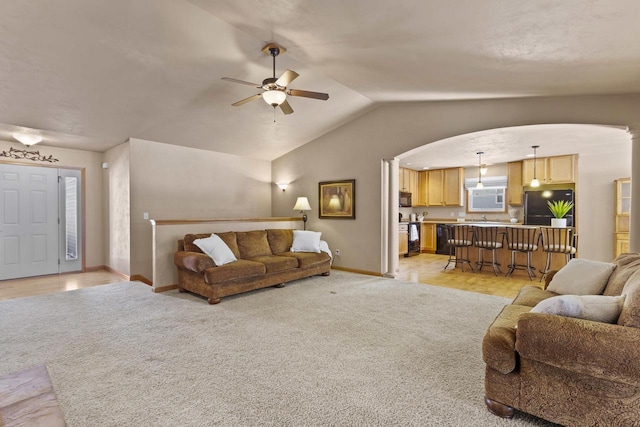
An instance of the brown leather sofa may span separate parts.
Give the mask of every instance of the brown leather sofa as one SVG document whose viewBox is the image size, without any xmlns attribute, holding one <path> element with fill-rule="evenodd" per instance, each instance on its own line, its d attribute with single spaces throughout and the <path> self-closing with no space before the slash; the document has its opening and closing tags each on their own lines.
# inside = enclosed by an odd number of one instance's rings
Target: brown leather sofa
<svg viewBox="0 0 640 427">
<path fill-rule="evenodd" d="M 202 252 L 193 242 L 197 239 L 207 238 L 212 234 L 188 234 L 178 242 L 178 250 L 174 255 L 174 261 L 178 271 L 178 289 L 182 292 L 189 291 L 207 298 L 210 304 L 218 304 L 223 297 L 271 286 L 282 287 L 286 282 L 315 275 L 330 275 L 331 258 L 326 252 L 290 252 L 293 241 L 293 230 L 287 229 L 254 230 L 252 231 L 215 233 L 224 241 L 238 260 L 217 267 L 212 258 Z"/>
<path fill-rule="evenodd" d="M 486 333 L 483 342 L 483 358 L 486 364 L 485 383 L 485 401 L 490 411 L 499 416 L 510 418 L 519 410 L 553 422 L 568 426 L 640 426 L 640 254 L 621 254 L 614 262 L 617 266 L 609 278 L 603 294 L 611 296 L 625 294 L 626 298 L 617 324 L 609 324 L 562 316 L 529 312 L 538 302 L 556 295 L 546 289 L 554 274 L 549 274 L 543 289 L 532 286 L 525 286 L 510 305 L 505 306 Z"/>
</svg>

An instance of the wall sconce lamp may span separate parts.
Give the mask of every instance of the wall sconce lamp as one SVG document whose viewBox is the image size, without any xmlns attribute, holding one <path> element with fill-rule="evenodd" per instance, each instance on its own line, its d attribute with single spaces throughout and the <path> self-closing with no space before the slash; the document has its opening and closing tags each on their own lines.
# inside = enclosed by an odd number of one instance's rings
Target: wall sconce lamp
<svg viewBox="0 0 640 427">
<path fill-rule="evenodd" d="M 296 202 L 293 208 L 294 211 L 299 211 L 304 215 L 302 216 L 304 228 L 302 229 L 306 230 L 307 215 L 304 211 L 310 211 L 311 209 L 309 202 L 307 197 L 298 197 Z"/>
<path fill-rule="evenodd" d="M 15 139 L 23 144 L 28 147 L 36 144 L 42 141 L 43 137 L 39 134 L 34 133 L 18 132 L 14 132 L 12 135 Z"/>
<path fill-rule="evenodd" d="M 531 188 L 532 187 L 539 187 L 540 185 L 538 178 L 537 180 L 536 169 L 536 162 L 537 158 L 536 153 L 537 148 L 539 148 L 539 145 L 535 145 L 530 147 L 533 148 L 534 152 L 533 157 L 534 165 L 533 174 L 533 178 L 530 183 Z"/>
<path fill-rule="evenodd" d="M 283 192 L 287 189 L 289 184 L 287 183 L 277 183 L 277 185 Z"/>
<path fill-rule="evenodd" d="M 478 162 L 478 182 L 476 186 L 476 188 L 480 189 L 484 188 L 484 186 L 482 182 L 482 162 L 481 157 L 484 152 L 480 151 L 477 154 L 479 159 Z"/>
</svg>

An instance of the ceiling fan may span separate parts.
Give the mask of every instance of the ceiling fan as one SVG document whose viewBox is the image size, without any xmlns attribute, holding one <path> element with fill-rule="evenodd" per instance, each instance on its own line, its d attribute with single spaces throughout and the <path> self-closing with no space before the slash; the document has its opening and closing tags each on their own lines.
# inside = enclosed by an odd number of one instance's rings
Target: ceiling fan
<svg viewBox="0 0 640 427">
<path fill-rule="evenodd" d="M 262 97 L 266 103 L 275 108 L 279 106 L 284 114 L 290 114 L 294 112 L 286 98 L 287 95 L 304 97 L 323 100 L 328 100 L 329 94 L 316 92 L 294 89 L 287 89 L 287 85 L 300 75 L 292 70 L 285 70 L 283 74 L 278 78 L 275 77 L 275 66 L 276 56 L 287 51 L 285 48 L 275 43 L 268 43 L 261 51 L 272 56 L 273 60 L 273 77 L 267 78 L 263 80 L 262 84 L 258 84 L 227 77 L 221 79 L 228 81 L 247 85 L 262 89 L 262 92 L 236 102 L 231 105 L 236 106 L 240 106 L 251 101 Z"/>
</svg>

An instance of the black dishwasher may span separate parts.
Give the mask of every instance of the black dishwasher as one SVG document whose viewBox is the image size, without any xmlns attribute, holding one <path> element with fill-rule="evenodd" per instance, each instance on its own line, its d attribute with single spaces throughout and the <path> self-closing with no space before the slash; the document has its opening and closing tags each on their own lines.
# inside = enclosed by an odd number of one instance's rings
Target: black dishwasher
<svg viewBox="0 0 640 427">
<path fill-rule="evenodd" d="M 445 228 L 446 228 L 446 224 L 436 224 L 436 237 L 437 241 L 436 254 L 442 254 L 449 255 L 449 246 L 447 242 L 447 236 Z"/>
</svg>

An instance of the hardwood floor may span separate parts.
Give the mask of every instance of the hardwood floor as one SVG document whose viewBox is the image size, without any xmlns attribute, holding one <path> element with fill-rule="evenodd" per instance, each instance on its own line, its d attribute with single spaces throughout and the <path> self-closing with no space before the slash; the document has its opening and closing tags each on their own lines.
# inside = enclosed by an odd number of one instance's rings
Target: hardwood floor
<svg viewBox="0 0 640 427">
<path fill-rule="evenodd" d="M 0 301 L 16 298 L 48 294 L 113 283 L 117 283 L 125 281 L 122 277 L 104 270 L 91 272 L 42 276 L 29 278 L 0 281 Z"/>
<path fill-rule="evenodd" d="M 528 285 L 541 286 L 539 275 L 531 282 L 525 272 L 516 270 L 510 278 L 504 276 L 506 272 L 506 266 L 502 266 L 502 274 L 495 276 L 491 267 L 485 266 L 481 272 L 473 273 L 466 265 L 463 272 L 460 265 L 455 269 L 451 263 L 448 269 L 444 270 L 448 257 L 447 255 L 421 254 L 413 257 L 400 257 L 398 279 L 464 290 L 505 297 L 514 298 L 523 286 Z"/>
<path fill-rule="evenodd" d="M 503 274 L 496 277 L 490 267 L 485 267 L 482 272 L 472 274 L 466 265 L 464 273 L 460 267 L 453 268 L 451 264 L 447 270 L 443 269 L 447 262 L 447 255 L 421 254 L 413 257 L 400 257 L 398 279 L 500 296 L 513 298 L 524 285 L 531 285 L 540 286 L 539 280 L 530 281 L 524 271 L 516 271 L 511 278 L 505 278 Z M 120 276 L 103 270 L 92 272 L 44 276 L 21 279 L 0 281 L 0 301 L 16 298 L 47 294 L 113 283 L 118 283 L 125 280 Z M 505 265 L 501 270 L 506 271 Z"/>
</svg>

